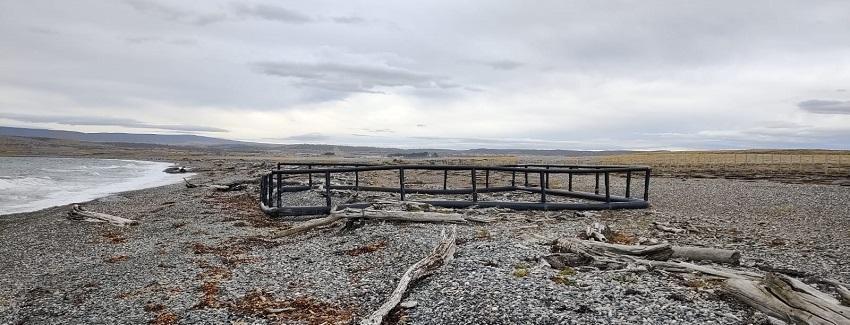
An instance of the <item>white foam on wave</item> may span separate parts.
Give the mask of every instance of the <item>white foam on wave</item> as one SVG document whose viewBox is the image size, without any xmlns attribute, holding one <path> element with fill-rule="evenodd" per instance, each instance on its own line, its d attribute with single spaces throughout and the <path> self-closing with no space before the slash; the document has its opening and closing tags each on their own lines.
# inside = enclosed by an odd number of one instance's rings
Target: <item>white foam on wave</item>
<svg viewBox="0 0 850 325">
<path fill-rule="evenodd" d="M 76 166 L 68 169 L 79 171 L 83 174 L 93 176 L 85 183 L 56 180 L 46 176 L 31 176 L 4 178 L 0 178 L 0 189 L 8 193 L 0 194 L 0 215 L 35 211 L 46 208 L 80 202 L 88 201 L 121 192 L 136 190 L 172 184 L 195 174 L 170 174 L 162 172 L 166 168 L 172 166 L 172 163 L 125 160 L 114 160 L 118 162 L 128 162 L 127 164 L 102 166 Z M 125 176 L 99 179 L 100 173 L 91 171 L 91 169 L 123 171 L 127 171 L 132 173 Z"/>
</svg>

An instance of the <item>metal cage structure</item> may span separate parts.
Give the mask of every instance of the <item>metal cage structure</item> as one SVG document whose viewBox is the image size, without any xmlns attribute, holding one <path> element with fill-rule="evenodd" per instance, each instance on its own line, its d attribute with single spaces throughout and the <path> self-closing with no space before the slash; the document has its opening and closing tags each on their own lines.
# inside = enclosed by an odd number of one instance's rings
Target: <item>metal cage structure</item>
<svg viewBox="0 0 850 325">
<path fill-rule="evenodd" d="M 331 190 L 346 190 L 397 193 L 401 201 L 405 201 L 408 194 L 444 195 L 471 195 L 471 200 L 410 200 L 440 207 L 455 208 L 477 207 L 482 208 L 494 207 L 518 210 L 582 210 L 637 209 L 649 207 L 649 191 L 651 168 L 646 166 L 576 165 L 560 165 L 530 164 L 490 166 L 456 165 L 385 165 L 354 163 L 306 163 L 277 163 L 277 169 L 262 176 L 260 182 L 260 206 L 265 213 L 274 216 L 305 216 L 329 214 L 333 205 L 339 208 L 367 208 L 371 203 L 350 203 L 334 204 Z M 318 206 L 288 206 L 284 204 L 283 195 L 288 192 L 306 191 L 319 188 L 323 190 L 325 204 Z M 406 184 L 405 171 L 442 171 L 442 188 L 417 188 Z M 391 171 L 398 173 L 398 187 L 361 186 L 360 176 L 362 172 Z M 513 192 L 520 191 L 539 194 L 539 200 L 522 202 L 508 201 L 479 200 L 479 193 Z M 577 191 L 573 187 L 574 175 L 583 175 L 594 174 L 595 183 L 594 192 Z M 612 191 L 611 176 L 615 175 L 625 175 L 624 195 L 614 195 Z M 491 176 L 494 172 L 511 174 L 510 186 L 491 186 Z M 458 172 L 467 173 L 469 182 L 467 187 L 453 188 L 448 187 L 450 177 L 456 177 Z M 332 175 L 354 173 L 354 184 L 331 184 Z M 566 175 L 567 188 L 550 188 L 550 175 Z M 641 196 L 632 196 L 632 178 L 641 178 L 643 183 Z M 551 202 L 550 195 L 583 200 L 587 202 Z M 307 175 L 307 182 L 294 182 L 290 179 L 299 175 Z M 478 180 L 483 174 L 484 184 L 480 184 Z M 314 181 L 314 175 L 318 175 L 320 179 Z"/>
</svg>

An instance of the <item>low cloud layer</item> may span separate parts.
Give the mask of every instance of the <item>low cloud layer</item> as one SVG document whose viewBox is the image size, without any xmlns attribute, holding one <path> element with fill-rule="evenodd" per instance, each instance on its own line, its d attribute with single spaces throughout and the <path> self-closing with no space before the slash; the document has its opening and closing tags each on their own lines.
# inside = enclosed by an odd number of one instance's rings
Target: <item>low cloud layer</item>
<svg viewBox="0 0 850 325">
<path fill-rule="evenodd" d="M 137 129 L 153 129 L 173 131 L 192 132 L 227 132 L 227 130 L 220 128 L 203 126 L 176 124 L 178 125 L 147 123 L 127 118 L 100 117 L 84 116 L 32 115 L 8 113 L 0 113 L 0 119 L 5 119 L 23 122 L 57 124 L 71 126 L 113 126 Z"/>
<path fill-rule="evenodd" d="M 813 100 L 808 100 L 798 103 L 798 107 L 809 112 L 819 114 L 845 114 L 850 115 L 850 101 L 830 100 L 823 100 L 811 99 Z"/>
</svg>

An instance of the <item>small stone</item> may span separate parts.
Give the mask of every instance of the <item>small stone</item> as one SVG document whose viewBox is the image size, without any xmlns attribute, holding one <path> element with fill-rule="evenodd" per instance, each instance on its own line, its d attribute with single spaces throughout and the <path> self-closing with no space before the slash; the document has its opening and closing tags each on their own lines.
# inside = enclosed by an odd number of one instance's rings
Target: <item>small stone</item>
<svg viewBox="0 0 850 325">
<path fill-rule="evenodd" d="M 408 309 L 415 308 L 418 304 L 418 302 L 414 300 L 409 300 L 401 303 L 400 306 L 402 308 Z"/>
</svg>

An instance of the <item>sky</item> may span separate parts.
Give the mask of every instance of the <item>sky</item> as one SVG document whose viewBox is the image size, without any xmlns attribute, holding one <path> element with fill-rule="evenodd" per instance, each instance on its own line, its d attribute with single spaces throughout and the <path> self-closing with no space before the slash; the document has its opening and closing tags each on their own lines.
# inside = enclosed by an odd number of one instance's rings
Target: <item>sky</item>
<svg viewBox="0 0 850 325">
<path fill-rule="evenodd" d="M 0 0 L 0 125 L 94 132 L 191 134 L 269 143 L 316 143 L 414 148 L 631 149 L 641 150 L 674 149 L 805 148 L 850 149 L 850 1 L 372 1 L 174 1 L 154 0 L 94 1 Z"/>
</svg>

